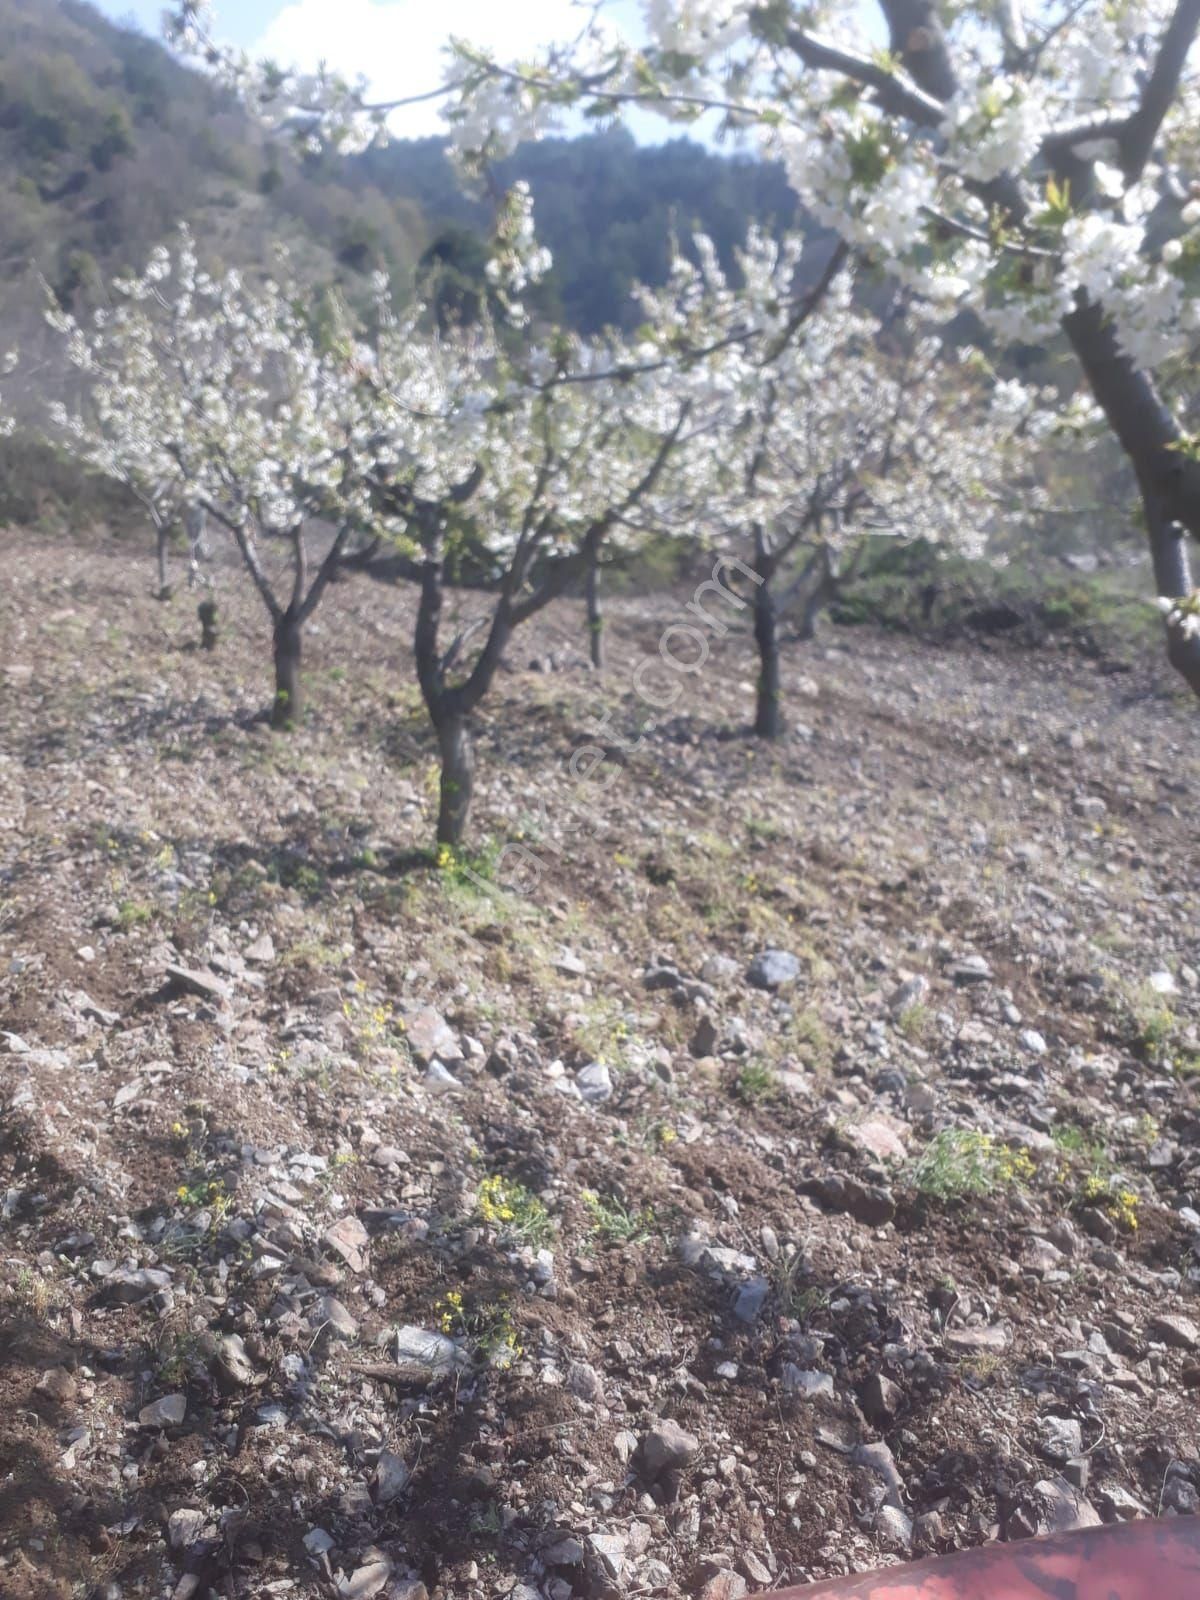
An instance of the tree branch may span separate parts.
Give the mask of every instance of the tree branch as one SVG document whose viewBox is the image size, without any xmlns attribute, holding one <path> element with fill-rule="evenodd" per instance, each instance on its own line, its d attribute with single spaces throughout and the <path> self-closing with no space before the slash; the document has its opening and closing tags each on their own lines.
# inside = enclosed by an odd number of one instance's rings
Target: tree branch
<svg viewBox="0 0 1200 1600">
<path fill-rule="evenodd" d="M 854 82 L 873 91 L 882 109 L 921 126 L 936 127 L 944 116 L 944 106 L 938 98 L 921 87 L 918 81 L 908 82 L 892 71 L 801 28 L 789 28 L 785 36 L 788 47 L 810 67 L 839 73 Z"/>
</svg>

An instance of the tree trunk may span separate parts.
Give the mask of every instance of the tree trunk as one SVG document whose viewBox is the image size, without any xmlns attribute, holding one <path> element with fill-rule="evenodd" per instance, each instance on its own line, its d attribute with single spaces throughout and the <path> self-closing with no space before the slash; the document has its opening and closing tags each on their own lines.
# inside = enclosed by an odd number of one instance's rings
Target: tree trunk
<svg viewBox="0 0 1200 1600">
<path fill-rule="evenodd" d="M 198 603 L 197 612 L 201 628 L 201 647 L 207 651 L 214 651 L 219 639 L 218 620 L 218 607 L 216 601 L 210 597 Z"/>
<path fill-rule="evenodd" d="M 764 576 L 764 581 L 757 587 L 755 595 L 754 632 L 759 655 L 760 667 L 757 689 L 757 702 L 754 732 L 758 737 L 777 738 L 784 732 L 780 697 L 780 658 L 775 600 L 770 576 Z"/>
<path fill-rule="evenodd" d="M 600 580 L 598 563 L 593 559 L 587 570 L 585 594 L 590 653 L 590 657 L 593 668 L 598 671 L 603 670 L 604 662 L 603 637 L 603 620 L 600 607 Z"/>
<path fill-rule="evenodd" d="M 158 577 L 158 599 L 165 602 L 171 600 L 171 588 L 169 580 L 169 529 L 167 523 L 159 523 L 156 528 L 157 563 Z"/>
<path fill-rule="evenodd" d="M 815 581 L 804 597 L 798 629 L 798 638 L 803 642 L 811 642 L 815 637 L 819 618 L 835 595 L 837 586 L 828 549 L 821 553 Z"/>
<path fill-rule="evenodd" d="M 436 725 L 441 758 L 440 801 L 437 829 L 437 841 L 439 845 L 459 846 L 464 837 L 472 799 L 474 776 L 474 755 L 467 716 L 444 712 Z"/>
<path fill-rule="evenodd" d="M 1063 326 L 1087 376 L 1094 395 L 1135 470 L 1143 503 L 1158 595 L 1174 600 L 1190 595 L 1193 583 L 1187 545 L 1188 535 L 1200 535 L 1200 497 L 1196 485 L 1196 468 L 1179 449 L 1180 431 L 1148 375 L 1136 367 L 1121 350 L 1114 331 L 1099 306 L 1081 299 L 1079 307 L 1063 319 Z M 1167 628 L 1167 652 L 1170 663 L 1200 696 L 1200 638 L 1187 636 L 1177 628 Z"/>
<path fill-rule="evenodd" d="M 289 608 L 275 622 L 273 644 L 275 678 L 275 695 L 271 716 L 271 726 L 278 730 L 289 730 L 297 724 L 303 709 L 300 671 L 302 631 L 299 621 Z"/>
</svg>

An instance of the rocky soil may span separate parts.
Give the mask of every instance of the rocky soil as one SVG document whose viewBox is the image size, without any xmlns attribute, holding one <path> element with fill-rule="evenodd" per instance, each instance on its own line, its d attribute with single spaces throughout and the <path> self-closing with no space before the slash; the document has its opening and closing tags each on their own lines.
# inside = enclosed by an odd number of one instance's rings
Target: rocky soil
<svg viewBox="0 0 1200 1600">
<path fill-rule="evenodd" d="M 156 605 L 147 562 L 115 547 L 87 554 L 0 535 L 0 1256 L 0 1591 L 7 1597 L 451 1597 L 698 1596 L 713 1600 L 1044 1529 L 1200 1509 L 1200 1032 L 1195 876 L 1196 715 L 1153 666 L 1141 680 L 1062 654 L 946 650 L 840 629 L 790 658 L 791 735 L 770 749 L 745 737 L 753 665 L 745 631 L 722 638 L 670 709 L 649 712 L 630 682 L 689 596 L 616 606 L 606 674 L 582 668 L 578 608 L 566 605 L 519 639 L 479 727 L 480 790 L 470 859 L 432 855 L 433 750 L 412 683 L 404 596 L 339 584 L 309 643 L 309 717 L 290 738 L 265 729 L 264 618 L 231 582 L 220 651 L 195 650 L 194 597 Z"/>
</svg>

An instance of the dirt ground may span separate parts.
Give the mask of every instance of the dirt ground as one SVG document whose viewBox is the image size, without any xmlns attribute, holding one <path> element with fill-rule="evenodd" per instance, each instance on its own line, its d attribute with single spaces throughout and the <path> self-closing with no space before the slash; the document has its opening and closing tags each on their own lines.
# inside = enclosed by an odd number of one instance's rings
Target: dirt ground
<svg viewBox="0 0 1200 1600">
<path fill-rule="evenodd" d="M 789 737 L 769 747 L 746 736 L 755 670 L 745 624 L 728 606 L 694 675 L 665 670 L 689 593 L 613 602 L 605 674 L 584 667 L 580 607 L 566 602 L 519 635 L 478 725 L 479 785 L 470 855 L 440 861 L 430 847 L 437 774 L 411 670 L 405 593 L 339 583 L 307 640 L 307 718 L 290 736 L 265 728 L 267 627 L 254 595 L 223 573 L 221 648 L 196 649 L 195 595 L 153 601 L 149 560 L 123 546 L 82 551 L 8 532 L 0 540 L 0 1587 L 8 1597 L 445 1597 L 701 1596 L 713 1600 L 1057 1527 L 1200 1510 L 1196 1409 L 1200 1377 L 1200 956 L 1196 936 L 1196 714 L 1156 661 L 1132 675 L 1062 652 L 923 644 L 844 628 L 788 653 Z"/>
</svg>

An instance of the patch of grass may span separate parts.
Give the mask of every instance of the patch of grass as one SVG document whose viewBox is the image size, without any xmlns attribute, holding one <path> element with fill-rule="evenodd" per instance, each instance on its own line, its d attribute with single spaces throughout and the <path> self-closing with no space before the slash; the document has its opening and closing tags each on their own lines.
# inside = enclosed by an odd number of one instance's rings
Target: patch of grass
<svg viewBox="0 0 1200 1600">
<path fill-rule="evenodd" d="M 792 1044 L 806 1066 L 818 1070 L 829 1069 L 833 1059 L 833 1042 L 824 1021 L 815 1009 L 809 1008 L 795 1015 L 789 1030 Z"/>
<path fill-rule="evenodd" d="M 800 1280 L 806 1268 L 803 1254 L 797 1249 L 780 1256 L 772 1265 L 769 1276 L 774 1295 L 780 1314 L 805 1324 L 828 1304 L 828 1294 L 818 1286 L 802 1284 Z"/>
<path fill-rule="evenodd" d="M 501 1235 L 536 1248 L 543 1247 L 555 1234 L 555 1223 L 542 1201 L 518 1181 L 493 1173 L 484 1178 L 479 1187 L 474 1214 L 477 1221 L 498 1231 Z"/>
<path fill-rule="evenodd" d="M 948 1200 L 984 1196 L 1004 1187 L 1022 1185 L 1034 1175 L 1034 1164 L 1026 1152 L 998 1141 L 992 1135 L 969 1129 L 950 1129 L 940 1131 L 912 1166 L 911 1179 L 918 1193 L 931 1199 Z"/>
<path fill-rule="evenodd" d="M 632 1210 L 615 1198 L 603 1199 L 593 1191 L 584 1191 L 581 1197 L 591 1217 L 590 1230 L 594 1236 L 608 1244 L 642 1244 L 648 1242 L 656 1225 L 656 1218 L 652 1207 L 645 1206 Z"/>
<path fill-rule="evenodd" d="M 148 924 L 154 918 L 155 908 L 151 903 L 132 900 L 124 900 L 119 904 L 116 926 L 123 931 L 129 931 L 134 928 Z"/>
<path fill-rule="evenodd" d="M 755 1103 L 769 1097 L 776 1089 L 778 1080 L 775 1073 L 770 1066 L 760 1062 L 748 1062 L 739 1071 L 734 1090 L 740 1099 L 749 1104 Z"/>
<path fill-rule="evenodd" d="M 924 1045 L 932 1038 L 934 1024 L 933 1015 L 929 1007 L 918 1001 L 904 1008 L 897 1019 L 898 1030 L 909 1042 Z"/>
</svg>

